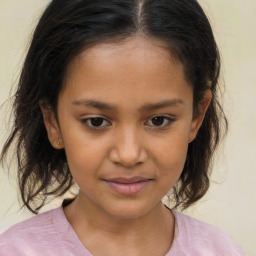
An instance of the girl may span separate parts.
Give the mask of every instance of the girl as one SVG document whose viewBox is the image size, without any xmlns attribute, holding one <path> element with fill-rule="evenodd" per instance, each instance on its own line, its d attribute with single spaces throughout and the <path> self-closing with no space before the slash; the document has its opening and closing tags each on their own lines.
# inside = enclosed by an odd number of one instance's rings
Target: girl
<svg viewBox="0 0 256 256">
<path fill-rule="evenodd" d="M 244 255 L 241 249 L 226 235 L 215 227 L 169 209 L 160 201 L 170 190 L 170 200 L 174 201 L 173 209 L 179 207 L 185 209 L 200 199 L 208 189 L 211 157 L 219 142 L 221 134 L 221 119 L 226 125 L 226 119 L 216 95 L 220 65 L 220 58 L 210 25 L 203 11 L 196 0 L 53 0 L 46 9 L 37 26 L 24 64 L 14 102 L 15 119 L 13 129 L 3 148 L 1 158 L 3 162 L 11 145 L 15 145 L 18 164 L 18 174 L 21 197 L 25 206 L 35 214 L 45 205 L 48 195 L 61 196 L 76 183 L 79 188 L 78 194 L 70 200 L 65 200 L 60 207 L 38 215 L 14 226 L 0 236 L 0 255 L 134 255 L 169 255 Z"/>
</svg>

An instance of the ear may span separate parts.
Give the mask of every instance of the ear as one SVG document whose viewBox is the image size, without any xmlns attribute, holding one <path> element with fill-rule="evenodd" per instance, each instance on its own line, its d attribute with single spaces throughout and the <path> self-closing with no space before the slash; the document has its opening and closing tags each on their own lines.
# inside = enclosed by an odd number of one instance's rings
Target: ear
<svg viewBox="0 0 256 256">
<path fill-rule="evenodd" d="M 56 119 L 54 111 L 52 109 L 48 103 L 44 100 L 40 100 L 39 102 L 40 108 L 42 112 L 44 123 L 47 131 L 48 137 L 49 140 L 52 146 L 56 149 L 60 149 L 64 148 L 64 147 L 61 134 L 58 123 Z"/>
<path fill-rule="evenodd" d="M 204 94 L 203 98 L 198 104 L 198 110 L 191 123 L 191 128 L 189 133 L 188 140 L 189 143 L 193 141 L 195 139 L 199 129 L 201 126 L 203 122 L 205 115 L 206 112 L 208 108 L 212 98 L 212 94 L 210 89 L 209 89 L 204 92 Z"/>
</svg>

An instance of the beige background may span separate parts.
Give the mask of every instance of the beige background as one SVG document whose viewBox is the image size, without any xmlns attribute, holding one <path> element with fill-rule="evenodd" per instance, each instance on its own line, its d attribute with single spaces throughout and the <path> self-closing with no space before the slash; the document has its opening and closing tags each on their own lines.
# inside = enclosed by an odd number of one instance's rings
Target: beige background
<svg viewBox="0 0 256 256">
<path fill-rule="evenodd" d="M 209 193 L 194 207 L 190 209 L 187 213 L 217 226 L 229 234 L 245 251 L 249 255 L 256 255 L 256 190 L 255 186 L 256 180 L 256 119 L 255 115 L 256 103 L 256 6 L 256 0 L 201 0 L 200 2 L 211 20 L 222 55 L 223 65 L 223 75 L 226 85 L 225 106 L 230 122 L 229 134 L 217 157 L 212 178 L 213 182 Z M 0 0 L 0 105 L 8 99 L 11 86 L 16 84 L 17 79 L 32 30 L 40 14 L 42 9 L 49 0 Z M 26 211 L 19 211 L 17 196 L 14 179 L 6 177 L 4 170 L 0 169 L 0 232 L 4 230 L 13 224 L 30 216 Z M 0 112 L 0 145 L 3 145 L 3 140 L 6 136 L 8 129 L 2 117 L 9 116 L 8 107 L 3 107 Z M 55 207 L 57 203 L 53 203 L 47 207 Z"/>
</svg>

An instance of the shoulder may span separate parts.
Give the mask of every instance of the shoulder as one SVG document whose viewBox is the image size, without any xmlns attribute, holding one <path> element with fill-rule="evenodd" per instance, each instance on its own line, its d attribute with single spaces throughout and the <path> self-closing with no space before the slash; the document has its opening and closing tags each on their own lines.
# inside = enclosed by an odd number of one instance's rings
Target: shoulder
<svg viewBox="0 0 256 256">
<path fill-rule="evenodd" d="M 183 250 L 185 243 L 187 249 L 189 248 L 191 255 L 215 255 L 222 256 L 220 255 L 240 256 L 244 256 L 245 254 L 239 246 L 224 232 L 218 228 L 212 225 L 186 215 L 173 211 L 176 221 L 176 227 L 174 245 L 175 249 Z M 188 255 L 184 253 L 180 253 L 180 255 Z"/>
<path fill-rule="evenodd" d="M 1 256 L 16 255 L 38 255 L 38 250 L 43 250 L 47 248 L 47 243 L 52 243 L 58 236 L 58 230 L 55 225 L 54 221 L 55 215 L 60 211 L 60 207 L 52 210 L 39 214 L 28 219 L 22 222 L 16 224 L 0 235 L 0 248 Z"/>
<path fill-rule="evenodd" d="M 4 239 L 11 237 L 15 237 L 16 238 L 20 236 L 26 235 L 33 235 L 38 234 L 40 229 L 46 229 L 53 224 L 53 219 L 54 213 L 59 209 L 57 208 L 52 210 L 51 210 L 34 216 L 26 220 L 16 224 L 11 227 L 6 231 L 2 234 L 0 235 L 1 241 Z"/>
</svg>

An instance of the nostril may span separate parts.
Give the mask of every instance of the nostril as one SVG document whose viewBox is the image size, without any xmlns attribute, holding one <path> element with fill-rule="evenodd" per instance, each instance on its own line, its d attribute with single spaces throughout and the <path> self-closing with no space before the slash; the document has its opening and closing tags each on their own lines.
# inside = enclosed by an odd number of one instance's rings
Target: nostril
<svg viewBox="0 0 256 256">
<path fill-rule="evenodd" d="M 140 165 L 144 163 L 147 159 L 148 158 L 145 150 L 144 149 L 130 150 L 112 149 L 109 156 L 110 159 L 113 163 L 121 165 L 127 167 L 132 167 L 136 165 Z"/>
</svg>

